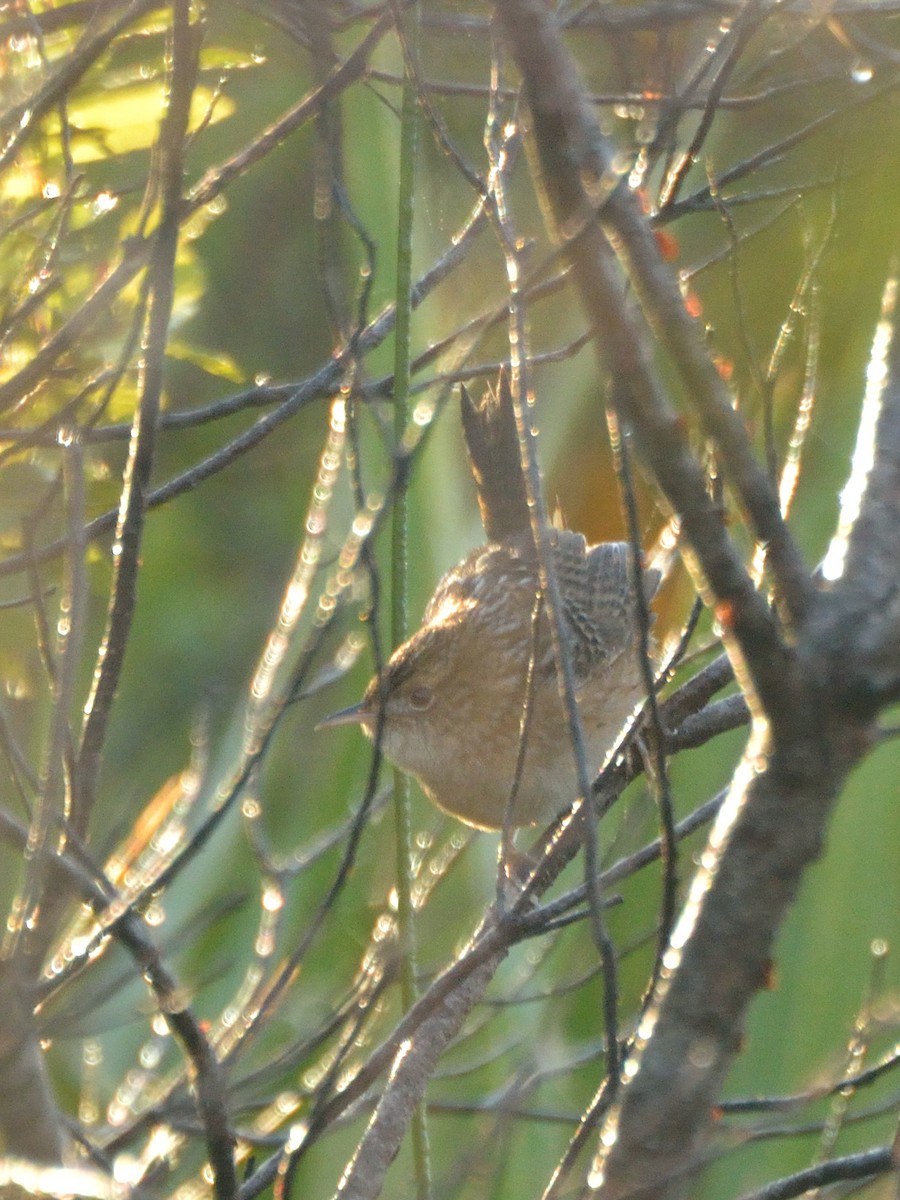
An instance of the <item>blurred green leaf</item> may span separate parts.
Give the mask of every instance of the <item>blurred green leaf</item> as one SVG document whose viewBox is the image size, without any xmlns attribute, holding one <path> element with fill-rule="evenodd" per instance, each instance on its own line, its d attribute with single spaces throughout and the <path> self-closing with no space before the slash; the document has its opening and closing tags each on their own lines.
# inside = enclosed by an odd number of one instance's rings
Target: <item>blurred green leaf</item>
<svg viewBox="0 0 900 1200">
<path fill-rule="evenodd" d="M 182 340 L 172 339 L 167 346 L 167 353 L 169 357 L 190 363 L 211 376 L 221 378 L 236 384 L 244 383 L 247 378 L 246 374 L 232 357 L 226 353 L 212 351 Z"/>
<path fill-rule="evenodd" d="M 75 162 L 80 165 L 135 151 L 148 149 L 158 137 L 160 120 L 164 112 L 165 88 L 163 81 L 153 81 L 122 86 L 110 94 L 94 90 L 70 103 L 67 114 L 72 133 L 72 151 Z M 191 127 L 196 128 L 202 120 L 215 125 L 234 112 L 234 102 L 210 88 L 201 86 L 195 90 L 191 107 Z M 52 137 L 60 137 L 61 127 L 58 115 L 52 115 L 47 122 L 47 132 Z"/>
</svg>

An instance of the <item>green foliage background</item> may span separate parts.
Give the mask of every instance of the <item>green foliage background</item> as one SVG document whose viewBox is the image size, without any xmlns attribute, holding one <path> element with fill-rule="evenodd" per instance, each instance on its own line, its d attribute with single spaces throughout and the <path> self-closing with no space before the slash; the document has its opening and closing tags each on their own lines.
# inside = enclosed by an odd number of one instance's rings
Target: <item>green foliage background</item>
<svg viewBox="0 0 900 1200">
<path fill-rule="evenodd" d="M 245 690 L 275 617 L 299 542 L 329 413 L 322 403 L 300 413 L 226 471 L 150 516 L 135 621 L 102 773 L 96 845 L 110 848 L 164 781 L 185 767 L 203 724 L 213 773 L 239 742 Z M 754 405 L 746 342 L 765 363 L 804 264 L 804 233 L 820 240 L 833 220 L 821 267 L 816 406 L 792 523 L 811 565 L 820 560 L 832 535 L 854 441 L 867 360 L 895 229 L 900 135 L 895 89 L 860 106 L 747 184 L 748 190 L 791 186 L 798 198 L 786 209 L 784 196 L 730 210 L 739 232 L 762 227 L 695 277 L 715 352 L 735 362 L 735 385 Z M 789 1093 L 841 1075 L 858 1013 L 871 1000 L 882 1048 L 897 1022 L 900 981 L 894 944 L 900 929 L 900 747 L 889 738 L 867 760 L 840 801 L 825 857 L 813 868 L 782 935 L 770 990 L 756 1002 L 728 1096 Z M 315 264 L 313 130 L 308 124 L 235 183 L 182 241 L 165 402 L 169 412 L 196 408 L 259 379 L 300 380 L 326 362 L 334 345 Z M 47 302 L 44 318 L 52 327 L 78 302 L 130 232 L 159 113 L 164 34 L 154 17 L 84 78 L 69 103 L 69 120 L 85 131 L 71 147 L 86 196 L 123 188 L 118 206 L 99 216 L 87 200 L 74 204 L 60 291 Z M 289 712 L 257 786 L 267 837 L 287 857 L 347 817 L 363 792 L 369 750 L 355 731 L 314 732 L 319 717 L 359 696 L 372 667 L 365 653 L 347 677 Z M 188 152 L 188 184 L 247 142 L 314 85 L 310 55 L 248 7 L 209 5 L 204 82 L 223 97 Z M 552 1026 L 542 1004 L 517 1006 L 455 1051 L 429 1097 L 450 1104 L 505 1085 L 512 1069 L 546 1065 L 593 1045 L 583 1064 L 547 1080 L 532 1098 L 535 1107 L 575 1115 L 597 1085 L 600 988 L 597 979 L 554 1001 Z M 165 900 L 165 929 L 190 931 L 174 960 L 202 1015 L 212 1020 L 231 994 L 257 926 L 261 879 L 236 817 L 218 834 Z M 546 488 L 571 524 L 595 539 L 622 535 L 594 357 L 589 347 L 567 361 L 536 369 Z M 358 866 L 302 977 L 244 1066 L 256 1065 L 312 1027 L 349 981 L 391 886 L 392 830 L 384 815 L 366 832 Z M 570 1125 L 522 1120 L 489 1139 L 496 1117 L 445 1110 L 432 1115 L 435 1173 L 448 1195 L 529 1195 L 564 1146 Z M 411 482 L 411 609 L 417 617 L 439 575 L 482 538 L 453 401 L 441 410 Z M 55 1076 L 72 1103 L 83 1088 L 82 1038 L 97 1039 L 103 1058 L 89 1085 L 107 1099 L 144 1043 L 143 990 L 115 952 L 82 980 L 75 1000 L 50 1011 Z M 369 314 L 393 298 L 399 89 L 374 82 L 353 87 L 341 101 L 348 196 L 378 249 Z M 482 834 L 466 849 L 419 920 L 420 967 L 426 976 L 454 953 L 493 894 L 495 837 Z M 797 106 L 815 113 L 846 100 L 846 77 L 722 117 L 692 180 L 738 161 L 802 123 Z M 25 745 L 38 748 L 51 711 L 36 656 L 28 608 L 0 613 L 0 653 L 7 715 Z M 464 218 L 473 195 L 423 127 L 415 226 L 416 266 L 426 268 Z M 503 305 L 502 257 L 486 232 L 472 261 L 440 287 L 412 319 L 419 351 L 491 300 Z M 62 174 L 58 128 L 47 122 L 45 141 L 4 185 L 0 206 L 7 247 L 0 278 L 6 304 L 30 268 L 33 226 L 10 234 L 10 223 Z M 577 929 L 511 956 L 491 990 L 494 996 L 539 990 L 580 975 L 591 964 L 589 939 Z M 810 1160 L 816 1135 L 750 1145 L 709 1172 L 700 1195 L 729 1197 Z M 55 469 L 56 450 L 39 448 L 5 457 L 0 474 L 1 534 L 10 553 L 21 547 L 21 525 Z M 673 764 L 679 816 L 727 782 L 743 742 L 735 733 Z M 430 77 L 463 81 L 486 79 L 490 44 L 479 34 L 438 37 L 427 29 L 422 51 Z M 249 423 L 247 415 L 161 437 L 158 482 L 190 466 Z M 335 869 L 333 851 L 287 886 L 277 954 L 298 939 Z M 652 933 L 659 879 L 651 870 L 629 883 L 609 920 L 618 945 Z M 729 244 L 720 214 L 707 212 L 677 222 L 678 270 L 698 269 Z M 116 504 L 126 442 L 88 449 L 90 516 Z M 334 1184 L 362 1126 L 359 1119 L 313 1151 L 300 1178 L 317 1195 Z M 582 328 L 571 300 L 555 296 L 530 313 L 535 352 L 558 345 Z M 483 99 L 439 100 L 452 131 L 482 171 Z M 110 573 L 109 538 L 96 542 L 90 567 L 92 643 L 101 635 Z M 125 294 L 107 325 L 78 348 L 83 360 L 102 361 L 123 343 L 131 295 Z M 805 364 L 799 342 L 775 387 L 779 436 L 788 432 Z M 414 796 L 414 829 L 422 846 L 447 845 L 460 828 Z M 649 801 L 635 788 L 617 835 L 625 847 L 639 845 L 655 828 Z M 645 940 L 624 962 L 622 1011 L 631 1012 L 645 980 L 651 949 Z M 365 418 L 363 468 L 368 487 L 384 483 L 387 465 L 374 418 Z M 889 1139 L 897 1112 L 840 1133 L 843 1151 Z M 528 236 L 544 239 L 522 156 L 515 177 L 515 196 Z M 8 41 L 7 106 L 41 69 Z M 339 483 L 327 545 L 336 552 L 352 507 L 346 476 Z M 344 229 L 341 275 L 350 296 L 359 288 L 360 244 Z M 78 387 L 64 378 L 27 413 L 30 426 L 53 413 Z M 37 323 L 6 350 L 5 373 L 27 359 L 46 333 Z M 682 582 L 664 596 L 658 629 L 673 629 L 689 598 Z M 600 92 L 625 69 L 606 45 L 589 71 Z M 195 914 L 224 892 L 251 899 L 207 922 Z M 135 393 L 133 372 L 119 391 L 107 418 L 128 421 Z M 372 59 L 383 70 L 401 70 L 397 45 L 388 37 Z M 454 1172 L 476 1146 L 481 1165 L 453 1192 Z M 478 362 L 504 357 L 502 327 L 478 350 Z M 648 539 L 662 519 L 646 486 L 641 498 Z M 389 344 L 365 363 L 369 379 L 391 369 Z M 603 122 L 626 138 L 635 121 L 606 108 Z M 267 1079 L 258 1093 L 296 1086 L 297 1070 Z M 702 838 L 684 847 L 680 878 L 686 884 Z M 400 1159 L 391 1195 L 404 1195 L 408 1163 Z M 22 595 L 21 579 L 3 579 L 4 598 Z M 66 50 L 66 34 L 46 43 L 53 61 Z M 10 898 L 18 880 L 11 867 L 1 888 Z M 875 962 L 871 947 L 881 939 L 890 951 Z M 356 42 L 352 29 L 337 38 L 346 51 Z M 389 999 L 383 1029 L 397 1012 Z"/>
</svg>

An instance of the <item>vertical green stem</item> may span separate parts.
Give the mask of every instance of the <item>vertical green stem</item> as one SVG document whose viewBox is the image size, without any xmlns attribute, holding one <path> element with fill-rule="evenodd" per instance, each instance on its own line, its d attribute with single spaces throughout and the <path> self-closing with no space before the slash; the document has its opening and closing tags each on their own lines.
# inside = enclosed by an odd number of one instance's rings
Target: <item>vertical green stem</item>
<svg viewBox="0 0 900 1200">
<path fill-rule="evenodd" d="M 394 367 L 394 433 L 397 452 L 405 452 L 405 438 L 409 422 L 410 340 L 413 229 L 418 123 L 419 117 L 415 83 L 407 60 L 403 90 L 399 179 L 395 350 Z M 394 787 L 397 875 L 397 921 L 401 952 L 400 986 L 403 1007 L 407 1011 L 416 1000 L 416 951 L 412 894 L 410 787 L 408 777 L 398 770 L 394 770 Z M 395 647 L 405 640 L 408 631 L 408 498 L 402 491 L 395 503 L 392 527 L 392 642 Z M 430 1193 L 430 1163 L 424 1102 L 413 1115 L 412 1140 L 418 1200 L 428 1200 Z M 418 2 L 411 6 L 405 28 L 407 48 L 417 49 L 420 13 Z M 395 18 L 402 36 L 400 4 L 394 4 Z"/>
</svg>

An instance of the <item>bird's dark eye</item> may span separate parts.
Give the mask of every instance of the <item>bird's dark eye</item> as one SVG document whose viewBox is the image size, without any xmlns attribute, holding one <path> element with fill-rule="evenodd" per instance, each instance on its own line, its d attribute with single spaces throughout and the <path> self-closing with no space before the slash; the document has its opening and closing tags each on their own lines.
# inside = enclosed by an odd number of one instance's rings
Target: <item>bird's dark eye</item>
<svg viewBox="0 0 900 1200">
<path fill-rule="evenodd" d="M 426 685 L 415 685 L 409 692 L 408 696 L 411 707 L 423 711 L 427 709 L 431 706 L 434 697 L 433 690 Z"/>
</svg>

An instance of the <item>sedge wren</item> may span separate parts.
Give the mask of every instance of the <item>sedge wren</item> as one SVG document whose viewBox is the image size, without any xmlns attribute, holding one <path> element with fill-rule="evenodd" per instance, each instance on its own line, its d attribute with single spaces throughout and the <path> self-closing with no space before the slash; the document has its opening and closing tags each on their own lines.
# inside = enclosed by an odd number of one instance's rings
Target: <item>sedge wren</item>
<svg viewBox="0 0 900 1200">
<path fill-rule="evenodd" d="M 565 706 L 560 693 L 548 614 L 536 601 L 539 590 L 538 564 L 530 529 L 474 551 L 442 578 L 427 606 L 421 627 L 393 653 L 380 675 L 371 680 L 360 703 L 324 719 L 322 726 L 358 723 L 371 740 L 375 737 L 379 709 L 383 705 L 382 750 L 391 761 L 416 778 L 438 807 L 481 829 L 500 829 L 507 815 L 513 827 L 547 821 L 572 804 L 577 792 L 577 774 Z M 561 628 L 570 657 L 590 770 L 597 771 L 644 694 L 629 585 L 629 547 L 621 542 L 589 546 L 580 533 L 553 529 L 550 545 L 562 599 Z M 657 570 L 643 572 L 645 595 L 652 597 L 660 580 Z M 523 729 L 524 753 L 513 795 Z"/>
</svg>

